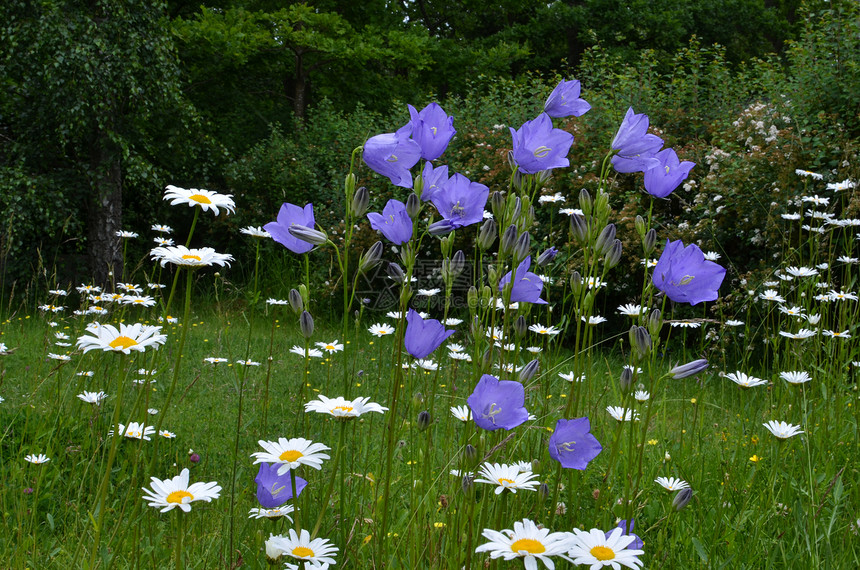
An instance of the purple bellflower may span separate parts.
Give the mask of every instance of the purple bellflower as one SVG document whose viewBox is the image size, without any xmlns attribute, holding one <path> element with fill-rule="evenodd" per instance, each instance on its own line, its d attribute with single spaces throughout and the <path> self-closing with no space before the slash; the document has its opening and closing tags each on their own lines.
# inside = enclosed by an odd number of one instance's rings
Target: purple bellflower
<svg viewBox="0 0 860 570">
<path fill-rule="evenodd" d="M 458 228 L 481 222 L 483 218 L 483 213 L 489 194 L 488 186 L 471 181 L 460 173 L 456 173 L 433 194 L 432 202 L 443 219 L 432 225 L 437 227 L 435 234 L 443 233 Z"/>
<path fill-rule="evenodd" d="M 590 432 L 590 423 L 587 417 L 569 420 L 559 419 L 549 441 L 549 453 L 552 458 L 557 461 L 565 468 L 584 470 L 590 461 L 594 459 L 602 450 L 602 446 Z"/>
<path fill-rule="evenodd" d="M 695 305 L 703 301 L 712 301 L 718 298 L 718 290 L 726 274 L 726 269 L 714 262 L 703 259 L 704 255 L 700 248 L 694 244 L 685 247 L 680 240 L 672 242 L 667 241 L 666 246 L 653 272 L 652 279 L 653 284 L 673 301 Z"/>
<path fill-rule="evenodd" d="M 681 162 L 673 149 L 667 148 L 657 153 L 655 157 L 659 162 L 658 166 L 644 172 L 644 185 L 647 192 L 655 197 L 664 198 L 674 191 L 689 174 L 695 163 L 688 161 Z"/>
<path fill-rule="evenodd" d="M 628 521 L 625 518 L 618 523 L 617 527 L 622 529 L 622 534 L 635 537 L 635 540 L 625 548 L 630 549 L 640 550 L 644 547 L 644 543 L 639 536 L 633 533 L 633 529 L 636 521 L 630 518 L 628 529 Z M 612 531 L 605 532 L 607 539 Z"/>
<path fill-rule="evenodd" d="M 281 207 L 276 222 L 271 222 L 265 225 L 264 229 L 278 242 L 294 253 L 301 254 L 306 253 L 313 248 L 312 244 L 294 237 L 289 230 L 291 226 L 297 225 L 315 228 L 315 222 L 312 204 L 307 204 L 304 208 L 285 202 Z"/>
<path fill-rule="evenodd" d="M 437 103 L 432 102 L 419 112 L 412 105 L 408 105 L 412 127 L 412 138 L 421 147 L 421 158 L 430 161 L 436 160 L 443 154 L 456 131 L 453 127 L 453 117 L 447 115 Z"/>
<path fill-rule="evenodd" d="M 411 121 L 393 133 L 380 134 L 370 138 L 365 143 L 363 151 L 363 158 L 366 164 L 377 173 L 389 178 L 393 184 L 406 188 L 412 188 L 413 182 L 410 170 L 418 161 L 421 155 L 421 148 L 419 144 L 410 138 L 412 131 Z"/>
<path fill-rule="evenodd" d="M 439 320 L 431 319 L 423 319 L 414 309 L 410 309 L 406 317 L 407 325 L 404 337 L 405 349 L 414 357 L 420 359 L 425 358 L 434 351 L 450 336 L 454 334 L 455 330 L 446 330 Z"/>
<path fill-rule="evenodd" d="M 611 162 L 616 171 L 623 173 L 644 172 L 659 165 L 659 161 L 654 156 L 663 144 L 663 140 L 655 135 L 647 133 L 649 122 L 648 116 L 644 114 L 635 114 L 632 108 L 629 108 L 612 142 L 611 147 L 618 152 L 612 157 Z"/>
<path fill-rule="evenodd" d="M 368 213 L 367 216 L 373 229 L 381 232 L 386 239 L 395 244 L 401 245 L 411 239 L 413 231 L 412 219 L 407 214 L 406 207 L 404 203 L 394 199 L 390 199 L 386 204 L 383 210 L 382 214 L 376 213 Z"/>
<path fill-rule="evenodd" d="M 271 464 L 262 462 L 255 480 L 257 484 L 257 498 L 260 505 L 268 509 L 279 507 L 293 498 L 290 474 L 289 470 L 279 477 L 278 472 L 281 465 L 277 464 Z M 309 482 L 300 477 L 296 477 L 296 494 L 300 495 Z"/>
<path fill-rule="evenodd" d="M 547 302 L 540 298 L 543 287 L 543 282 L 538 275 L 529 271 L 532 257 L 528 256 L 520 263 L 515 272 L 508 272 L 499 282 L 499 290 L 503 291 L 505 286 L 509 283 L 512 283 L 510 302 L 523 302 L 539 304 L 546 304 Z"/>
<path fill-rule="evenodd" d="M 513 158 L 517 165 L 520 173 L 531 174 L 551 169 L 570 166 L 567 155 L 574 140 L 574 136 L 563 130 L 553 127 L 551 118 L 545 113 L 541 113 L 535 120 L 525 122 L 518 131 L 510 128 L 513 141 Z"/>
<path fill-rule="evenodd" d="M 579 80 L 562 80 L 554 89 L 546 101 L 544 108 L 546 114 L 553 118 L 560 118 L 570 116 L 581 116 L 592 108 L 590 104 L 584 100 L 580 98 L 581 86 Z"/>
<path fill-rule="evenodd" d="M 448 166 L 446 165 L 434 167 L 431 162 L 426 162 L 422 173 L 423 185 L 421 196 L 421 200 L 425 202 L 432 200 L 435 195 L 449 179 Z"/>
<path fill-rule="evenodd" d="M 525 394 L 523 385 L 516 381 L 500 380 L 493 376 L 485 374 L 481 377 L 472 394 L 468 397 L 467 402 L 472 412 L 473 419 L 478 426 L 489 431 L 500 429 L 510 430 L 522 424 L 527 420 L 529 415 L 524 406 Z"/>
</svg>

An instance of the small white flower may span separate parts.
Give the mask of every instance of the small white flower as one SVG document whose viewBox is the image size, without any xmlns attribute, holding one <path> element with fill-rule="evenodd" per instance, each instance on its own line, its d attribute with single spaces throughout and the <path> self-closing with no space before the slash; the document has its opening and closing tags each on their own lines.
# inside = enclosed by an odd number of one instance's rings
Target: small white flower
<svg viewBox="0 0 860 570">
<path fill-rule="evenodd" d="M 762 425 L 769 430 L 774 436 L 780 439 L 786 439 L 805 432 L 799 429 L 802 426 L 797 426 L 780 421 L 769 421 Z"/>
<path fill-rule="evenodd" d="M 689 488 L 690 486 L 686 481 L 672 477 L 667 478 L 665 477 L 659 477 L 654 481 L 665 489 L 671 492 L 680 490 L 685 488 Z"/>
</svg>

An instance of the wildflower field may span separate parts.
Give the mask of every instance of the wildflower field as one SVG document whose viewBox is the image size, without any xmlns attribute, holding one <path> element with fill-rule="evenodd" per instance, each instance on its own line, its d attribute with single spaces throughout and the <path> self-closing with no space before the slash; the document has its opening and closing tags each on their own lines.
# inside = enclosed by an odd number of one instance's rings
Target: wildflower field
<svg viewBox="0 0 860 570">
<path fill-rule="evenodd" d="M 699 249 L 696 220 L 680 229 L 660 205 L 678 189 L 719 174 L 719 153 L 696 165 L 667 145 L 647 116 L 630 108 L 607 135 L 608 152 L 592 158 L 598 174 L 573 193 L 553 187 L 569 166 L 574 136 L 587 136 L 575 122 L 590 110 L 586 86 L 572 80 L 559 83 L 531 121 L 495 130 L 508 141 L 487 159 L 486 171 L 502 172 L 504 182 L 493 188 L 445 165 L 451 138 L 470 136 L 437 103 L 404 109 L 400 130 L 370 137 L 349 156 L 337 228 L 317 224 L 313 200 L 244 215 L 258 220 L 229 239 L 252 257 L 242 260 L 201 243 L 199 228 L 242 211 L 242 196 L 167 185 L 162 199 L 188 215 L 187 233 L 154 224 L 149 232 L 122 231 L 116 239 L 155 246 L 141 260 L 127 256 L 111 287 L 44 279 L 37 311 L 8 302 L 0 306 L 0 469 L 2 473 L 0 558 L 8 568 L 520 568 L 860 568 L 858 477 L 858 317 L 856 181 L 833 172 L 796 171 L 752 240 L 766 251 L 768 264 L 741 275 L 726 252 L 739 249 L 729 238 L 720 252 Z M 228 271 L 238 260 L 254 270 L 240 295 L 226 295 Z M 636 192 L 619 200 L 620 182 L 635 184 Z M 766 139 L 779 130 L 754 127 L 751 136 Z M 369 182 L 386 187 L 384 199 L 368 190 Z M 708 207 L 723 207 L 713 194 Z"/>
</svg>

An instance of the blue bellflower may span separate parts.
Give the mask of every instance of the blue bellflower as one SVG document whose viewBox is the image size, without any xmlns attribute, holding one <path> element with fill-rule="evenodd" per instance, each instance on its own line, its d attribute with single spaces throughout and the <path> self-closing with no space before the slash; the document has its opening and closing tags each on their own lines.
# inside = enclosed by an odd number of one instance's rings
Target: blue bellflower
<svg viewBox="0 0 860 570">
<path fill-rule="evenodd" d="M 408 123 L 395 132 L 377 135 L 368 139 L 365 143 L 362 156 L 366 164 L 377 173 L 389 178 L 393 184 L 406 188 L 412 188 L 413 181 L 410 169 L 417 163 L 421 156 L 421 148 L 419 144 L 410 138 L 412 131 L 412 124 Z"/>
<path fill-rule="evenodd" d="M 610 146 L 617 152 L 610 160 L 616 171 L 623 173 L 644 172 L 659 165 L 655 155 L 663 145 L 663 140 L 655 135 L 647 133 L 649 122 L 648 116 L 644 114 L 635 114 L 632 108 L 629 108 Z"/>
<path fill-rule="evenodd" d="M 499 282 L 499 290 L 503 291 L 505 286 L 509 283 L 512 283 L 510 302 L 524 302 L 538 304 L 546 304 L 547 302 L 540 298 L 543 287 L 543 282 L 538 275 L 529 271 L 532 257 L 528 256 L 520 263 L 515 272 L 508 272 Z"/>
<path fill-rule="evenodd" d="M 421 200 L 425 202 L 432 200 L 435 195 L 449 180 L 448 165 L 434 167 L 431 162 L 426 162 L 422 173 L 423 185 L 421 196 Z"/>
<path fill-rule="evenodd" d="M 618 523 L 617 528 L 622 528 L 622 534 L 635 537 L 635 540 L 625 548 L 630 549 L 640 550 L 644 548 L 644 543 L 639 536 L 633 533 L 633 529 L 635 524 L 635 519 L 630 519 L 628 529 L 628 522 L 625 518 Z M 612 532 L 612 531 L 606 532 L 607 539 Z"/>
<path fill-rule="evenodd" d="M 546 101 L 544 109 L 546 114 L 553 118 L 560 118 L 570 116 L 581 116 L 592 108 L 587 101 L 580 98 L 581 86 L 579 80 L 562 80 L 554 89 Z"/>
<path fill-rule="evenodd" d="M 703 301 L 712 301 L 718 299 L 718 291 L 726 273 L 726 269 L 714 262 L 706 260 L 700 248 L 694 244 L 685 247 L 681 240 L 671 242 L 667 241 L 666 246 L 653 272 L 652 279 L 653 284 L 673 301 L 695 305 Z"/>
<path fill-rule="evenodd" d="M 412 105 L 408 105 L 412 127 L 412 138 L 421 147 L 421 158 L 430 161 L 436 160 L 443 154 L 456 131 L 453 127 L 453 117 L 447 115 L 437 103 L 432 102 L 419 112 Z"/>
<path fill-rule="evenodd" d="M 280 507 L 293 497 L 290 474 L 289 469 L 282 475 L 277 475 L 281 464 L 271 464 L 262 462 L 255 480 L 257 484 L 257 498 L 260 505 L 265 508 L 270 509 Z M 300 477 L 296 477 L 296 494 L 300 495 L 309 482 Z"/>
<path fill-rule="evenodd" d="M 407 327 L 404 336 L 405 349 L 414 357 L 420 359 L 425 358 L 434 351 L 449 337 L 454 334 L 455 330 L 446 330 L 439 320 L 431 319 L 423 319 L 414 309 L 410 309 L 406 317 Z"/>
<path fill-rule="evenodd" d="M 590 432 L 590 423 L 587 417 L 569 420 L 559 419 L 549 441 L 549 453 L 552 458 L 557 461 L 565 468 L 584 470 L 590 461 L 594 459 L 602 450 L 602 446 Z"/>
<path fill-rule="evenodd" d="M 395 244 L 400 245 L 410 240 L 412 236 L 413 230 L 412 220 L 407 213 L 405 203 L 392 199 L 385 204 L 382 214 L 376 213 L 368 213 L 367 216 L 373 229 L 381 232 L 386 239 Z"/>
<path fill-rule="evenodd" d="M 301 254 L 306 253 L 313 248 L 312 244 L 294 237 L 289 230 L 291 226 L 297 225 L 315 228 L 315 222 L 312 204 L 307 204 L 304 208 L 285 202 L 281 207 L 276 222 L 271 222 L 265 225 L 264 229 L 278 242 L 294 253 Z"/>
<path fill-rule="evenodd" d="M 547 170 L 569 166 L 567 155 L 574 140 L 574 136 L 564 130 L 553 128 L 551 117 L 542 112 L 535 120 L 525 122 L 518 131 L 510 128 L 513 141 L 513 158 L 518 167 L 519 172 L 526 174 L 532 174 Z"/>
<path fill-rule="evenodd" d="M 467 403 L 472 412 L 472 416 L 476 424 L 483 429 L 490 431 L 501 429 L 510 430 L 522 424 L 527 420 L 529 415 L 524 406 L 525 398 L 524 388 L 522 384 L 516 381 L 500 380 L 493 376 L 484 374 L 480 379 L 473 392 L 467 399 Z"/>
<path fill-rule="evenodd" d="M 662 149 L 654 157 L 659 161 L 659 165 L 644 172 L 644 185 L 647 192 L 655 197 L 664 198 L 674 191 L 689 174 L 695 163 L 688 161 L 681 162 L 673 148 Z"/>
<path fill-rule="evenodd" d="M 454 229 L 481 222 L 483 218 L 483 213 L 489 194 L 488 186 L 471 181 L 460 173 L 456 173 L 433 194 L 432 202 L 444 220 L 434 223 L 437 228 L 434 234 L 445 233 Z"/>
</svg>

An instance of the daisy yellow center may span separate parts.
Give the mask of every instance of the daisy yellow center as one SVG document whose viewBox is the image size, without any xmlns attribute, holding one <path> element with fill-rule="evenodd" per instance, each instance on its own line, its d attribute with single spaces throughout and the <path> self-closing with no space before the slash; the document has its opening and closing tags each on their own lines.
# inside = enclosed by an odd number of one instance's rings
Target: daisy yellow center
<svg viewBox="0 0 860 570">
<path fill-rule="evenodd" d="M 189 199 L 199 203 L 202 204 L 211 204 L 212 202 L 209 198 L 203 195 L 199 194 L 196 194 L 189 196 Z"/>
<path fill-rule="evenodd" d="M 296 546 L 292 551 L 292 555 L 299 558 L 309 558 L 314 556 L 313 550 L 304 546 Z"/>
<path fill-rule="evenodd" d="M 184 498 L 188 498 L 189 500 L 193 500 L 194 496 L 186 490 L 178 490 L 174 491 L 167 495 L 166 502 L 171 503 L 182 504 Z"/>
<path fill-rule="evenodd" d="M 498 482 L 503 485 L 506 484 L 513 484 L 514 482 L 513 480 L 506 478 L 500 478 L 499 477 Z"/>
<path fill-rule="evenodd" d="M 334 345 L 330 344 L 328 344 L 327 346 L 326 344 L 326 349 L 330 351 L 336 350 L 336 348 Z"/>
<path fill-rule="evenodd" d="M 527 538 L 523 538 L 512 543 L 511 548 L 513 552 L 525 551 L 531 554 L 541 554 L 546 550 L 543 544 L 537 540 Z"/>
<path fill-rule="evenodd" d="M 344 406 L 346 405 L 342 406 L 337 406 L 333 409 L 335 410 L 339 410 L 343 412 L 348 413 L 352 412 L 354 408 L 350 406 Z"/>
<path fill-rule="evenodd" d="M 201 261 L 201 257 L 196 255 L 188 254 L 182 256 L 182 259 L 187 260 L 192 260 Z"/>
<path fill-rule="evenodd" d="M 615 558 L 615 554 L 613 550 L 607 547 L 603 546 L 595 546 L 589 551 L 591 555 L 595 558 L 600 561 L 612 560 Z"/>
<path fill-rule="evenodd" d="M 127 336 L 119 336 L 109 343 L 110 347 L 115 349 L 119 348 L 122 349 L 126 349 L 138 345 L 138 342 L 131 338 Z"/>
<path fill-rule="evenodd" d="M 279 457 L 280 461 L 291 462 L 296 462 L 299 458 L 304 457 L 302 453 L 296 450 L 288 450 L 281 453 Z"/>
</svg>

